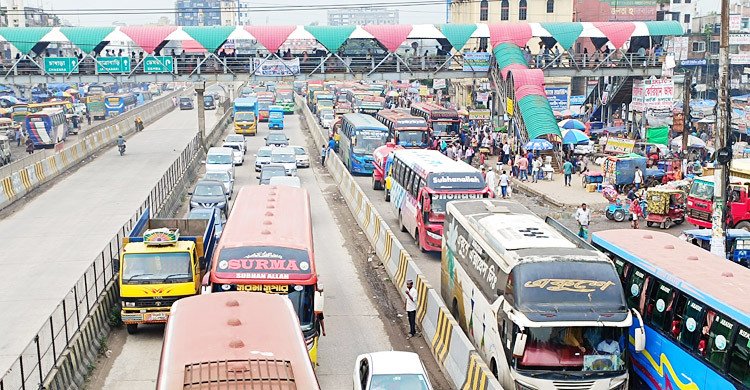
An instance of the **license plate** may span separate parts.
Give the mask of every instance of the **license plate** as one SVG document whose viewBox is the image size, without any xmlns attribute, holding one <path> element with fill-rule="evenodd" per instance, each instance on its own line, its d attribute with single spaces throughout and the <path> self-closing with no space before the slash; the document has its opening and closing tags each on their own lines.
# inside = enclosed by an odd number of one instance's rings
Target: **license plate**
<svg viewBox="0 0 750 390">
<path fill-rule="evenodd" d="M 148 321 L 163 321 L 167 320 L 168 314 L 169 313 L 149 313 L 151 314 L 147 314 L 145 320 Z"/>
</svg>

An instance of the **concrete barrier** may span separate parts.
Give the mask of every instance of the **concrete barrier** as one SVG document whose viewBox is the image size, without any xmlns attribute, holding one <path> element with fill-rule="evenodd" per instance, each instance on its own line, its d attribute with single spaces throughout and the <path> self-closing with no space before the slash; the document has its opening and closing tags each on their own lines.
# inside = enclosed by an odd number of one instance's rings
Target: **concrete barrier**
<svg viewBox="0 0 750 390">
<path fill-rule="evenodd" d="M 347 170 L 337 155 L 331 153 L 326 160 L 326 167 L 338 185 L 339 190 L 358 224 L 374 248 L 400 295 L 405 299 L 405 282 L 410 279 L 415 281 L 415 287 L 418 291 L 417 312 L 417 320 L 422 330 L 422 335 L 430 347 L 433 356 L 447 377 L 457 389 L 467 390 L 472 389 L 502 389 L 500 384 L 483 361 L 442 300 L 438 291 L 431 285 L 359 186 Z M 311 134 L 319 149 L 327 143 L 328 133 L 319 126 L 302 98 L 297 97 L 297 104 L 301 110 Z"/>
<path fill-rule="evenodd" d="M 0 196 L 0 209 L 3 209 L 41 185 L 57 176 L 103 148 L 113 145 L 119 135 L 129 135 L 135 132 L 134 121 L 135 117 L 139 116 L 147 123 L 151 123 L 174 109 L 171 97 L 184 93 L 186 91 L 176 91 L 152 103 L 132 110 L 105 123 L 93 127 L 86 132 L 79 141 L 71 144 L 62 150 L 39 160 L 32 156 L 28 165 L 20 167 L 8 174 L 0 180 L 3 186 Z M 25 160 L 19 160 L 14 167 Z M 38 152 L 48 154 L 48 151 Z"/>
</svg>

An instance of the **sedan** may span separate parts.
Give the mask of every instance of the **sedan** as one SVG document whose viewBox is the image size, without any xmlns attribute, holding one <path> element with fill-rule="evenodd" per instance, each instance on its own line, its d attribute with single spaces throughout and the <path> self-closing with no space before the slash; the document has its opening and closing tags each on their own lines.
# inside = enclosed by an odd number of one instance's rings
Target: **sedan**
<svg viewBox="0 0 750 390">
<path fill-rule="evenodd" d="M 203 180 L 208 180 L 221 182 L 225 189 L 225 193 L 230 200 L 233 193 L 233 186 L 234 180 L 228 172 L 224 171 L 211 171 L 204 174 Z"/>
<path fill-rule="evenodd" d="M 225 139 L 222 146 L 227 147 L 231 147 L 240 150 L 245 155 L 247 150 L 245 138 L 242 134 L 229 134 Z"/>
<path fill-rule="evenodd" d="M 226 195 L 226 191 L 222 183 L 218 181 L 201 180 L 196 183 L 195 189 L 188 193 L 190 196 L 190 209 L 197 208 L 216 208 L 220 210 L 225 217 L 228 215 L 228 200 Z"/>
<path fill-rule="evenodd" d="M 357 357 L 353 377 L 353 389 L 358 390 L 391 389 L 432 390 L 425 368 L 416 353 L 396 351 L 385 351 L 363 354 Z"/>
<path fill-rule="evenodd" d="M 298 146 L 292 146 L 293 149 L 294 147 L 297 167 L 310 167 L 310 159 L 309 155 L 307 151 L 304 147 Z"/>
<path fill-rule="evenodd" d="M 254 156 L 256 157 L 255 162 L 255 168 L 256 172 L 260 172 L 263 165 L 269 164 L 271 160 L 272 147 L 260 147 L 257 154 Z"/>
<path fill-rule="evenodd" d="M 277 164 L 269 164 L 263 166 L 260 173 L 257 177 L 260 185 L 269 184 L 271 178 L 278 176 L 286 176 L 286 170 L 283 165 Z"/>
<path fill-rule="evenodd" d="M 266 143 L 266 146 L 279 146 L 281 147 L 289 145 L 289 141 L 286 135 L 282 132 L 270 132 L 265 139 Z"/>
<path fill-rule="evenodd" d="M 233 147 L 232 148 L 232 156 L 233 164 L 236 165 L 243 165 L 244 161 L 244 157 L 243 153 L 239 150 Z"/>
</svg>

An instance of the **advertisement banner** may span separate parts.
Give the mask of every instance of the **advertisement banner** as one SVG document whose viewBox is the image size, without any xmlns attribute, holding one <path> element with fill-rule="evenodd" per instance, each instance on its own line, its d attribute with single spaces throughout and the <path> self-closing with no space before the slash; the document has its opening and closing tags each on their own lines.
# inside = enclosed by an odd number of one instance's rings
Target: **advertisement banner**
<svg viewBox="0 0 750 390">
<path fill-rule="evenodd" d="M 490 53 L 484 52 L 464 52 L 464 58 L 463 71 L 468 72 L 485 72 L 489 71 L 490 57 Z"/>
<path fill-rule="evenodd" d="M 730 32 L 741 31 L 742 29 L 741 27 L 742 15 L 737 14 L 735 15 L 730 15 L 729 18 L 729 28 Z M 730 38 L 730 45 L 731 43 L 731 36 Z"/>
<path fill-rule="evenodd" d="M 585 103 L 586 96 L 584 95 L 573 95 L 571 96 L 570 97 L 570 105 L 581 106 Z"/>
<path fill-rule="evenodd" d="M 674 60 L 679 61 L 684 60 L 688 58 L 688 54 L 689 38 L 686 36 L 682 37 L 673 37 L 669 42 L 668 50 L 674 53 Z"/>
<path fill-rule="evenodd" d="M 469 119 L 472 120 L 489 120 L 490 118 L 490 110 L 469 110 Z"/>
<path fill-rule="evenodd" d="M 285 76 L 299 74 L 300 70 L 299 58 L 295 58 L 291 60 L 281 60 L 277 59 L 271 60 L 267 60 L 264 62 L 262 58 L 254 58 L 254 68 L 255 70 L 254 74 L 258 76 Z"/>
<path fill-rule="evenodd" d="M 658 79 L 634 80 L 632 90 L 632 101 L 630 105 L 631 110 L 643 112 L 649 109 L 672 109 L 673 103 L 674 81 L 670 78 L 662 78 Z"/>
<path fill-rule="evenodd" d="M 568 87 L 546 87 L 545 91 L 548 100 L 553 111 L 564 111 L 568 109 Z"/>
<path fill-rule="evenodd" d="M 605 152 L 622 153 L 630 153 L 633 151 L 635 144 L 635 140 L 627 139 L 623 138 L 609 137 L 606 144 L 605 148 Z"/>
<path fill-rule="evenodd" d="M 745 65 L 750 64 L 750 54 L 744 53 L 730 53 L 729 55 L 731 64 L 736 65 L 741 65 L 739 64 Z"/>
<path fill-rule="evenodd" d="M 745 45 L 750 44 L 750 34 L 744 33 L 746 34 L 730 34 L 729 37 L 729 44 L 732 45 Z"/>
<path fill-rule="evenodd" d="M 446 87 L 446 79 L 434 79 L 433 82 L 433 88 L 436 89 L 441 89 Z"/>
</svg>

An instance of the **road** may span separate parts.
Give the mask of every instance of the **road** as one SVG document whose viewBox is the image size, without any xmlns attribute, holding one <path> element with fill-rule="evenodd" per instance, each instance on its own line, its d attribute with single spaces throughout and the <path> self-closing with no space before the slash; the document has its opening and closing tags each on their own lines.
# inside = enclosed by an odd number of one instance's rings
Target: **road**
<svg viewBox="0 0 750 390">
<path fill-rule="evenodd" d="M 0 247 L 0 273 L 6 280 L 0 286 L 0 313 L 13 313 L 13 317 L 24 320 L 0 321 L 0 372 L 4 373 L 32 339 L 68 292 L 121 227 L 140 206 L 159 179 L 197 132 L 196 111 L 174 111 L 151 124 L 143 131 L 129 139 L 125 156 L 119 156 L 116 149 L 110 148 L 99 153 L 97 158 L 61 178 L 51 186 L 12 210 L 11 214 L 0 220 L 0 234 L 7 244 Z M 217 117 L 208 114 L 207 128 L 212 127 Z"/>
<path fill-rule="evenodd" d="M 300 128 L 299 115 L 285 117 L 285 131 L 293 144 L 307 146 L 310 151 L 313 168 L 300 168 L 298 173 L 303 185 L 310 193 L 317 266 L 325 292 L 325 324 L 327 336 L 321 338 L 317 373 L 322 389 L 350 389 L 355 358 L 362 353 L 384 350 L 429 350 L 421 338 L 405 340 L 404 321 L 392 308 L 402 306 L 401 302 L 387 301 L 391 297 L 384 290 L 389 282 L 380 276 L 371 277 L 367 270 L 372 267 L 368 260 L 369 245 L 352 218 L 331 176 L 320 167 L 308 134 Z M 102 388 L 110 390 L 153 389 L 157 374 L 163 334 L 163 326 L 141 326 L 138 335 L 128 335 L 121 329 L 114 333 L 109 344 L 112 353 L 110 357 L 100 359 L 101 372 L 94 373 L 89 388 Z M 235 192 L 243 185 L 258 185 L 253 156 L 264 141 L 268 125 L 260 123 L 260 136 L 246 138 L 248 147 L 245 164 L 236 168 Z M 428 352 L 423 358 L 437 389 L 450 389 Z M 180 214 L 185 215 L 188 211 L 184 205 Z"/>
</svg>

